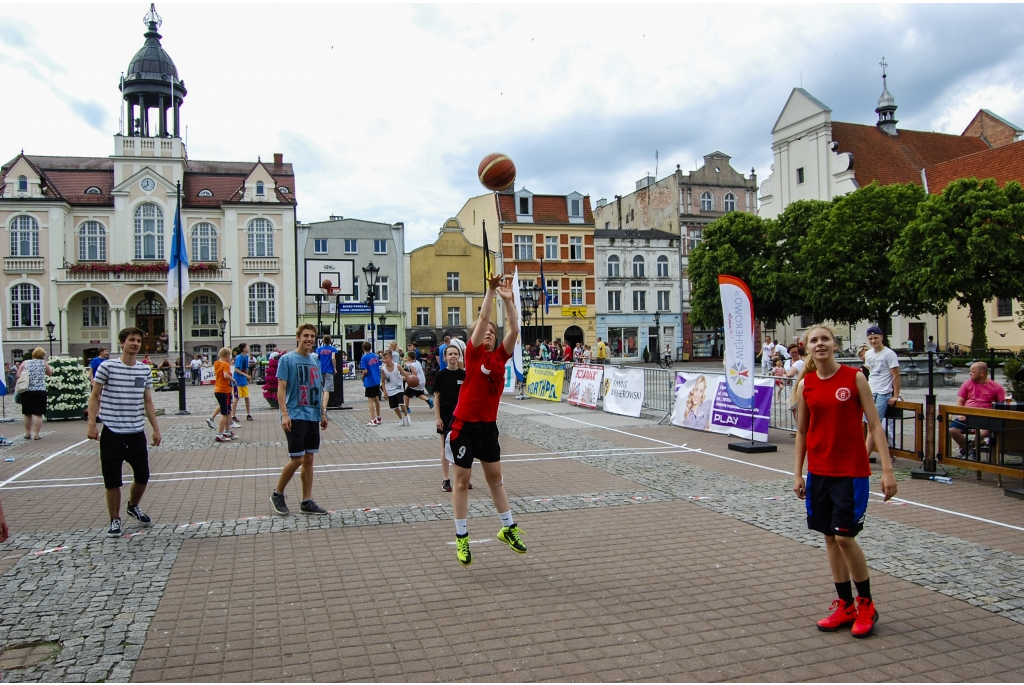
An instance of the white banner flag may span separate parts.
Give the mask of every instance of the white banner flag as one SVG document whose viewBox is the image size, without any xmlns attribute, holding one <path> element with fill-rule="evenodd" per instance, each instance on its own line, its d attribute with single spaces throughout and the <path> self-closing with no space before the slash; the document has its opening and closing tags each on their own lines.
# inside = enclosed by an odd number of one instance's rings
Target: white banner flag
<svg viewBox="0 0 1024 685">
<path fill-rule="evenodd" d="M 723 310 L 726 380 L 726 389 L 731 400 L 737 407 L 749 409 L 754 405 L 754 313 L 751 293 L 745 282 L 733 276 L 719 275 L 720 296 Z"/>
<path fill-rule="evenodd" d="M 606 412 L 636 417 L 640 417 L 644 396 L 644 373 L 642 369 L 628 369 L 617 367 L 609 367 L 605 369 L 603 388 L 603 408 Z"/>
<path fill-rule="evenodd" d="M 514 375 L 517 383 L 521 383 L 525 382 L 523 357 L 522 338 L 522 318 L 520 308 L 520 288 L 518 270 L 516 265 L 514 272 L 512 283 L 513 303 L 516 310 L 517 318 L 519 325 L 519 331 L 512 357 Z"/>
</svg>

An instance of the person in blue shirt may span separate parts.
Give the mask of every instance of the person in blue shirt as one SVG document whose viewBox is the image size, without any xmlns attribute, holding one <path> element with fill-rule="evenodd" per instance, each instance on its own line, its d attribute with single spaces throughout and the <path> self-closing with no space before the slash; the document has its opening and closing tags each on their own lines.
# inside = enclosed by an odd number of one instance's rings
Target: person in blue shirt
<svg viewBox="0 0 1024 685">
<path fill-rule="evenodd" d="M 281 424 L 287 439 L 289 462 L 282 470 L 276 489 L 270 496 L 274 510 L 281 515 L 290 514 L 285 499 L 284 490 L 297 470 L 302 469 L 300 475 L 302 495 L 300 510 L 303 514 L 320 515 L 329 513 L 312 499 L 313 473 L 313 460 L 320 447 L 320 429 L 327 429 L 326 405 L 321 401 L 322 385 L 318 360 L 313 351 L 316 338 L 316 327 L 312 324 L 302 324 L 297 331 L 297 350 L 280 357 L 277 370 L 279 407 L 281 412 Z"/>
<path fill-rule="evenodd" d="M 237 390 L 238 396 L 238 400 L 244 399 L 246 408 L 246 421 L 253 421 L 250 404 L 248 383 L 251 379 L 250 375 L 251 359 L 248 353 L 248 347 L 247 343 L 240 343 L 238 346 L 238 353 L 235 358 L 232 373 L 232 380 Z M 237 421 L 236 417 L 232 416 L 232 421 Z M 236 401 L 235 411 L 237 412 L 237 399 Z"/>
<path fill-rule="evenodd" d="M 445 353 L 447 348 L 451 342 L 451 336 L 445 336 L 442 344 L 438 350 L 438 360 L 439 370 L 444 370 L 447 368 L 446 355 Z"/>
<path fill-rule="evenodd" d="M 381 387 L 380 360 L 378 356 L 372 352 L 372 344 L 367 341 L 362 344 L 363 355 L 360 361 L 364 387 L 371 419 L 366 425 L 371 426 L 378 426 L 382 422 L 380 406 L 380 398 L 382 394 Z"/>
<path fill-rule="evenodd" d="M 94 380 L 96 371 L 100 365 L 109 358 L 109 350 L 105 347 L 101 347 L 98 352 L 98 355 L 90 361 L 90 380 Z"/>
<path fill-rule="evenodd" d="M 330 335 L 325 335 L 322 340 L 322 345 L 316 349 L 316 354 L 318 358 L 323 382 L 323 402 L 326 407 L 330 393 L 334 391 L 334 380 L 336 372 L 336 356 L 337 350 L 332 344 L 332 339 Z"/>
</svg>

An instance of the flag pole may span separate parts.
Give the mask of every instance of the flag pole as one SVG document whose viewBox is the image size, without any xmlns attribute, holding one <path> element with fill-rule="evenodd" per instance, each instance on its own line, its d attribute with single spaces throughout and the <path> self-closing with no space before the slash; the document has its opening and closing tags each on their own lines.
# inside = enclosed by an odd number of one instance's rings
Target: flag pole
<svg viewBox="0 0 1024 685">
<path fill-rule="evenodd" d="M 181 224 L 181 182 L 177 181 L 177 206 L 175 219 L 176 223 L 174 230 L 175 247 L 178 252 L 178 260 L 176 264 L 177 274 L 177 293 L 178 305 L 177 312 L 179 360 L 178 368 L 176 372 L 178 383 L 178 399 L 179 409 L 177 415 L 189 415 L 186 406 L 186 389 L 184 379 L 184 368 L 183 331 L 184 325 L 180 253 L 181 245 L 184 241 Z"/>
</svg>

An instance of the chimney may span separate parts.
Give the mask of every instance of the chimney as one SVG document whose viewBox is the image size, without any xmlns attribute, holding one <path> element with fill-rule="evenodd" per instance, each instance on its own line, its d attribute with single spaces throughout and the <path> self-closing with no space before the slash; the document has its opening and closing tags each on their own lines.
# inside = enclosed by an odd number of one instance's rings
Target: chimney
<svg viewBox="0 0 1024 685">
<path fill-rule="evenodd" d="M 601 198 L 597 200 L 597 208 L 601 208 L 607 205 L 607 199 L 605 198 Z"/>
<path fill-rule="evenodd" d="M 279 166 L 283 164 L 283 153 L 274 153 L 274 164 L 275 166 Z"/>
</svg>

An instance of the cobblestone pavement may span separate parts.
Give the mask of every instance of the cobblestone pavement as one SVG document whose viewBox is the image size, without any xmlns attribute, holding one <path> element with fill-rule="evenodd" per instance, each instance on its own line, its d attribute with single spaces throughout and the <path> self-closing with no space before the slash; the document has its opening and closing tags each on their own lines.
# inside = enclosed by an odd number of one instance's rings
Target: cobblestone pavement
<svg viewBox="0 0 1024 685">
<path fill-rule="evenodd" d="M 53 640 L 63 647 L 56 656 L 32 667 L 0 672 L 3 681 L 302 680 L 641 680 L 1017 680 L 1024 667 L 1024 534 L 1018 501 L 1003 497 L 993 482 L 961 478 L 952 486 L 901 479 L 901 497 L 936 509 L 872 501 L 862 540 L 884 617 L 873 641 L 817 633 L 811 623 L 829 602 L 830 585 L 821 536 L 807 531 L 802 505 L 791 493 L 791 442 L 779 435 L 779 454 L 748 456 L 726 452 L 727 439 L 658 425 L 649 417 L 634 419 L 534 401 L 503 405 L 499 419 L 506 486 L 531 552 L 523 556 L 496 551 L 493 537 L 474 537 L 478 561 L 464 570 L 453 560 L 450 497 L 437 491 L 439 445 L 428 410 L 414 405 L 414 427 L 365 427 L 365 408 L 332 413 L 314 491 L 316 498 L 341 504 L 324 517 L 271 516 L 266 498 L 282 454 L 277 414 L 253 397 L 255 422 L 242 424 L 240 442 L 217 446 L 202 418 L 214 407 L 208 388 L 189 389 L 190 417 L 163 417 L 164 445 L 153 450 L 154 479 L 143 503 L 158 523 L 144 530 L 127 521 L 123 539 L 105 538 L 94 443 L 84 443 L 81 422 L 47 424 L 43 441 L 7 447 L 17 460 L 0 468 L 0 492 L 15 535 L 0 548 L 0 647 Z M 470 502 L 471 532 L 497 524 L 481 475 Z M 48 524 L 46 504 L 84 512 Z M 160 393 L 158 402 L 172 414 L 177 395 Z M 200 502 L 183 510 L 183 498 Z"/>
</svg>

